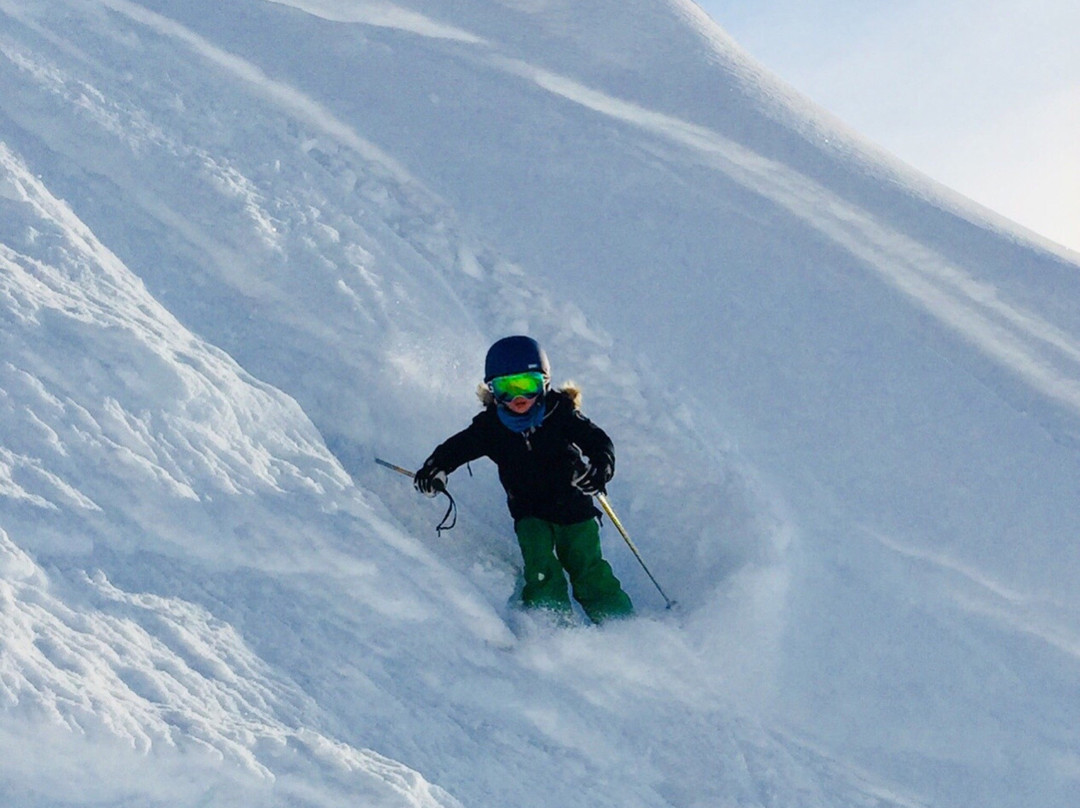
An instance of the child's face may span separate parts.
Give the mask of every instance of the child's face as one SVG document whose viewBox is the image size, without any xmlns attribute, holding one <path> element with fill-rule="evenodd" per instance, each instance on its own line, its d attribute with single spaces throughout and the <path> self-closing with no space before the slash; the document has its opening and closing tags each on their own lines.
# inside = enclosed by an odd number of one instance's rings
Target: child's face
<svg viewBox="0 0 1080 808">
<path fill-rule="evenodd" d="M 517 396 L 505 405 L 510 411 L 518 415 L 522 415 L 528 412 L 536 402 L 536 397 L 531 398 L 523 396 Z"/>
</svg>

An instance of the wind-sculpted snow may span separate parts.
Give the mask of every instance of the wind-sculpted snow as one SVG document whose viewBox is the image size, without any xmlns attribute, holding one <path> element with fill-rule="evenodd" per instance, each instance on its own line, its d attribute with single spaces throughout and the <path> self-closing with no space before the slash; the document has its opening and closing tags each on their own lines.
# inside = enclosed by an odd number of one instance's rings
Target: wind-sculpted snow
<svg viewBox="0 0 1080 808">
<path fill-rule="evenodd" d="M 342 489 L 350 483 L 291 400 L 247 376 L 231 359 L 194 337 L 149 295 L 142 284 L 80 223 L 68 207 L 51 196 L 7 148 L 0 147 L 0 167 L 3 171 L 2 293 L 5 301 L 3 369 L 9 464 L 25 473 L 7 475 L 39 509 L 57 511 L 70 504 L 85 512 L 101 512 L 99 500 L 108 495 L 122 509 L 124 497 L 131 501 L 127 515 L 135 522 L 158 517 L 153 508 L 141 518 L 138 504 L 158 497 L 178 507 L 223 496 L 269 491 L 325 492 Z M 43 446 L 51 451 L 47 458 L 30 455 Z M 85 474 L 93 466 L 102 468 L 99 475 Z"/>
<path fill-rule="evenodd" d="M 15 808 L 63 805 L 677 806 L 1038 808 L 1066 803 L 1080 781 L 1077 686 L 1077 370 L 1080 341 L 1076 264 L 880 155 L 775 83 L 687 0 L 78 1 L 0 2 L 0 797 Z M 438 441 L 469 422 L 485 346 L 506 333 L 533 333 L 549 350 L 556 380 L 581 383 L 585 411 L 613 435 L 619 460 L 610 499 L 677 609 L 670 613 L 620 538 L 605 525 L 605 552 L 637 604 L 638 618 L 626 623 L 558 630 L 513 609 L 518 556 L 493 468 L 483 459 L 451 476 L 459 527 L 435 537 L 446 502 L 417 497 L 406 479 L 371 462 L 376 455 L 414 468 Z"/>
<path fill-rule="evenodd" d="M 0 561 L 4 574 L 0 587 L 0 623 L 4 663 L 0 702 L 6 710 L 0 733 L 6 747 L 19 753 L 3 765 L 5 795 L 20 805 L 76 804 L 85 799 L 98 803 L 137 799 L 142 805 L 169 805 L 210 799 L 270 805 L 333 805 L 347 799 L 374 806 L 455 806 L 460 804 L 403 766 L 366 750 L 351 749 L 303 726 L 303 718 L 315 708 L 310 699 L 253 653 L 235 630 L 200 607 L 178 599 L 122 592 L 101 576 L 65 581 L 65 598 L 54 595 L 55 582 L 0 531 Z M 303 782 L 312 770 L 335 773 L 316 790 Z M 77 773 L 67 768 L 80 758 L 85 768 Z"/>
<path fill-rule="evenodd" d="M 311 573 L 321 565 L 350 580 L 353 596 L 360 599 L 372 564 L 308 542 L 280 541 L 272 522 L 297 520 L 304 508 L 366 510 L 351 484 L 293 401 L 248 377 L 234 362 L 185 331 L 61 203 L 51 196 L 7 148 L 0 149 L 3 172 L 3 345 L 2 402 L 5 447 L 0 455 L 0 479 L 7 502 L 2 539 L 5 733 L 9 742 L 34 748 L 56 727 L 91 741 L 61 743 L 92 760 L 114 747 L 139 769 L 150 752 L 173 750 L 213 779 L 191 793 L 262 794 L 266 804 L 331 804 L 345 794 L 373 805 L 455 805 L 455 801 L 400 764 L 324 737 L 303 722 L 317 708 L 311 699 L 252 652 L 234 628 L 183 598 L 123 591 L 98 570 L 81 572 L 80 564 L 118 552 L 157 557 L 185 569 L 193 558 L 215 564 Z M 159 771 L 104 782 L 93 771 L 66 782 L 30 775 L 35 800 L 74 802 L 88 785 L 108 800 L 144 795 L 150 802 L 175 804 L 176 792 L 152 785 Z M 340 783 L 315 796 L 288 784 L 291 769 L 341 768 Z M 59 559 L 63 569 L 51 574 L 34 563 L 21 545 Z M 21 772 L 17 761 L 6 772 L 7 788 L 18 789 Z M 180 768 L 166 753 L 165 769 Z M 395 599 L 379 595 L 379 609 Z"/>
</svg>

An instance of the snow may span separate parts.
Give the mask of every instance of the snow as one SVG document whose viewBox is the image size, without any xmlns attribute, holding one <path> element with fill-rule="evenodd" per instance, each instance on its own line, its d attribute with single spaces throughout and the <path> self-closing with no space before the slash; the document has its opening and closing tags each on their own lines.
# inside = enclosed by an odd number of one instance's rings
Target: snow
<svg viewBox="0 0 1080 808">
<path fill-rule="evenodd" d="M 12 808 L 55 806 L 807 806 L 1062 806 L 1080 797 L 1080 513 L 1080 262 L 913 172 L 785 89 L 685 0 L 234 1 L 0 1 L 0 794 Z M 555 377 L 580 383 L 586 412 L 614 436 L 619 464 L 610 499 L 654 575 L 679 606 L 671 612 L 616 532 L 605 524 L 605 552 L 639 608 L 631 622 L 557 629 L 514 610 L 518 555 L 494 470 L 484 461 L 451 476 L 459 527 L 435 537 L 444 502 L 424 499 L 374 457 L 416 468 L 435 444 L 468 422 L 487 344 L 510 332 L 535 335 L 551 354 Z"/>
</svg>

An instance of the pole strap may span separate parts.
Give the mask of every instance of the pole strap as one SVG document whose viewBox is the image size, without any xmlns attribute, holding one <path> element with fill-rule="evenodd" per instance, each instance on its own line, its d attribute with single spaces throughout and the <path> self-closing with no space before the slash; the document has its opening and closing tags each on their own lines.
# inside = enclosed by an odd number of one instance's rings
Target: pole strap
<svg viewBox="0 0 1080 808">
<path fill-rule="evenodd" d="M 437 536 L 441 538 L 442 532 L 452 529 L 456 526 L 457 514 L 456 502 L 444 485 L 439 491 L 448 498 L 448 508 L 441 521 L 436 527 Z"/>
<path fill-rule="evenodd" d="M 436 527 L 437 536 L 441 537 L 442 532 L 452 529 L 456 526 L 457 516 L 457 507 L 454 499 L 445 485 L 439 485 L 438 492 L 446 496 L 448 500 L 448 508 L 441 521 Z M 376 457 L 375 462 L 380 465 L 410 478 L 415 478 L 415 473 L 405 468 Z"/>
</svg>

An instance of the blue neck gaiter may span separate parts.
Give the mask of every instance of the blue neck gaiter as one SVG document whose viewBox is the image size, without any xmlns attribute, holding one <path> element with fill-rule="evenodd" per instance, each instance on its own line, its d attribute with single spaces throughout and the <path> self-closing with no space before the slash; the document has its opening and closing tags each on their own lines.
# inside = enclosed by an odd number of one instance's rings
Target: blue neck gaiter
<svg viewBox="0 0 1080 808">
<path fill-rule="evenodd" d="M 517 433 L 524 433 L 539 426 L 542 422 L 546 411 L 545 402 L 541 396 L 527 412 L 521 415 L 516 415 L 501 405 L 496 407 L 498 417 L 506 427 Z"/>
</svg>

